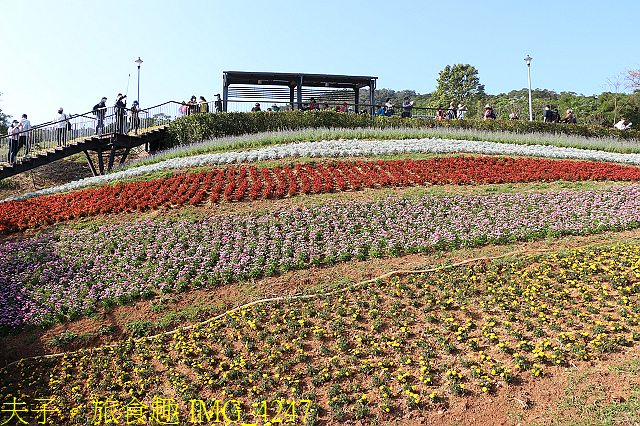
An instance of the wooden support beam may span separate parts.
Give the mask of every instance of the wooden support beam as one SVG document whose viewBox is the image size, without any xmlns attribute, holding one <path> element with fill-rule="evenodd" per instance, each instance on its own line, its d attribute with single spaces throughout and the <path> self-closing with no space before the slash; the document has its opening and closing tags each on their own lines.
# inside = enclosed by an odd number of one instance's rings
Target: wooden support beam
<svg viewBox="0 0 640 426">
<path fill-rule="evenodd" d="M 100 174 L 103 175 L 104 175 L 104 163 L 102 155 L 102 147 L 98 146 L 100 147 L 97 147 L 98 161 Z"/>
<path fill-rule="evenodd" d="M 108 172 L 110 172 L 112 169 L 114 161 L 116 148 L 115 144 L 112 144 L 109 156 L 107 171 Z"/>
<path fill-rule="evenodd" d="M 83 154 L 84 153 L 91 171 L 92 171 L 93 176 L 98 176 L 98 174 L 93 163 L 92 159 L 91 159 L 87 150 L 83 150 Z"/>
<path fill-rule="evenodd" d="M 130 149 L 131 148 L 127 147 L 119 163 L 121 165 L 125 163 L 126 158 L 130 151 Z"/>
</svg>

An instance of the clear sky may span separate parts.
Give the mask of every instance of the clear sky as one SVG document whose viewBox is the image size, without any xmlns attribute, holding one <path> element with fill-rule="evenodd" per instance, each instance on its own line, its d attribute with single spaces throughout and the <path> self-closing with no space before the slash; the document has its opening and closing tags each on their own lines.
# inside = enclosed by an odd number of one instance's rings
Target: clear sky
<svg viewBox="0 0 640 426">
<path fill-rule="evenodd" d="M 140 103 L 143 108 L 170 100 L 185 101 L 192 95 L 203 95 L 210 101 L 222 88 L 222 71 L 264 71 L 365 75 L 378 76 L 377 87 L 398 90 L 411 89 L 421 94 L 435 91 L 437 75 L 447 64 L 468 63 L 477 68 L 486 93 L 494 94 L 527 87 L 527 68 L 523 58 L 530 54 L 532 87 L 593 95 L 608 90 L 607 80 L 626 70 L 640 68 L 637 44 L 640 1 L 634 0 L 540 0 L 536 1 L 516 0 L 362 0 L 179 0 L 0 0 L 0 38 L 4 47 L 0 64 L 0 109 L 16 117 L 26 112 L 34 125 L 54 118 L 60 105 L 69 113 L 87 112 L 105 95 L 112 106 L 117 92 L 126 92 L 129 73 L 128 106 L 135 99 L 137 87 L 137 57 L 141 57 Z"/>
</svg>

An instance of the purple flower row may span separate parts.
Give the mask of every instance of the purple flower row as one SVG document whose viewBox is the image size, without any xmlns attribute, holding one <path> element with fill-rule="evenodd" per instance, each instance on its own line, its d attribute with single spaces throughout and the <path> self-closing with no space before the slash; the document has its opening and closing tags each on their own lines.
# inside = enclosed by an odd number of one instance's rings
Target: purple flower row
<svg viewBox="0 0 640 426">
<path fill-rule="evenodd" d="M 201 221 L 143 220 L 125 224 L 104 226 L 97 230 L 63 230 L 34 239 L 0 246 L 0 326 L 46 325 L 141 296 L 279 273 L 287 270 L 374 256 L 398 255 L 404 252 L 419 252 L 570 234 L 580 234 L 636 227 L 640 219 L 640 185 L 624 185 L 602 190 L 444 197 L 430 196 L 418 199 L 389 198 L 372 202 L 350 202 L 296 209 L 259 216 L 237 217 L 217 217 Z"/>
</svg>

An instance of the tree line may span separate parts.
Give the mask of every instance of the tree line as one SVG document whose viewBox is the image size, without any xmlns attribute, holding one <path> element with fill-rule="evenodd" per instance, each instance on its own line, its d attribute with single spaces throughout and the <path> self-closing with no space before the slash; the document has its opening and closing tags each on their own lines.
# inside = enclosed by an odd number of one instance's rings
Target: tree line
<svg viewBox="0 0 640 426">
<path fill-rule="evenodd" d="M 393 104 L 400 105 L 405 96 L 413 100 L 416 107 L 437 108 L 441 106 L 446 109 L 450 103 L 467 105 L 468 111 L 466 117 L 470 119 L 482 117 L 485 104 L 491 104 L 498 118 L 509 119 L 509 115 L 514 113 L 521 119 L 529 119 L 528 88 L 493 95 L 487 94 L 477 75 L 478 71 L 470 64 L 456 64 L 452 66 L 448 65 L 439 74 L 436 91 L 426 94 L 419 94 L 412 90 L 395 91 L 388 89 L 376 89 L 374 93 L 374 104 L 383 104 L 387 98 L 391 98 Z M 640 126 L 640 71 L 626 71 L 615 78 L 607 81 L 610 90 L 597 95 L 587 96 L 573 92 L 557 92 L 550 90 L 537 88 L 532 90 L 532 111 L 534 121 L 542 121 L 545 106 L 550 105 L 552 109 L 557 108 L 562 118 L 570 108 L 577 117 L 580 123 L 610 127 L 623 117 Z M 369 99 L 368 89 L 361 89 L 361 99 Z M 625 89 L 632 93 L 624 93 Z"/>
</svg>

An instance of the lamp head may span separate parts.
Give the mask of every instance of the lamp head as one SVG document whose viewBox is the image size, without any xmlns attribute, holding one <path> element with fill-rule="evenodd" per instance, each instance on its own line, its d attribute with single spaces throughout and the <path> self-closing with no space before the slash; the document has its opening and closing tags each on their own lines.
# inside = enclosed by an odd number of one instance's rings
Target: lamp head
<svg viewBox="0 0 640 426">
<path fill-rule="evenodd" d="M 524 58 L 524 59 L 527 64 L 527 66 L 531 66 L 530 65 L 532 59 L 528 54 L 526 58 Z"/>
</svg>

